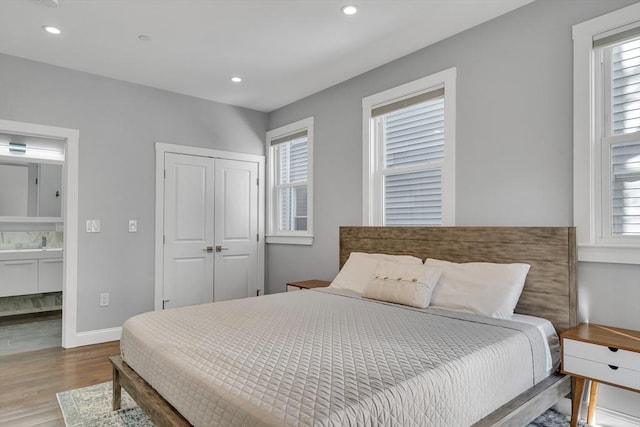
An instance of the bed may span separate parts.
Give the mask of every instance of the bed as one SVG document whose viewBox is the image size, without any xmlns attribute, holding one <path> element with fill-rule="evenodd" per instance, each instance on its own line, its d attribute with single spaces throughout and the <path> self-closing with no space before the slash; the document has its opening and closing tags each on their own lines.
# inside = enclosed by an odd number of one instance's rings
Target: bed
<svg viewBox="0 0 640 427">
<path fill-rule="evenodd" d="M 157 425 L 191 425 L 206 425 L 210 419 L 217 425 L 524 425 L 570 391 L 570 380 L 556 372 L 548 376 L 532 343 L 538 339 L 530 327 L 514 326 L 515 322 L 435 309 L 400 309 L 396 305 L 372 302 L 338 289 L 323 292 L 307 291 L 149 313 L 124 326 L 122 343 L 123 355 L 111 359 L 114 367 L 114 409 L 118 409 L 123 386 Z M 344 265 L 352 252 L 408 255 L 459 262 L 526 263 L 531 266 L 515 313 L 548 318 L 559 333 L 576 324 L 575 259 L 575 229 L 567 228 L 453 227 L 449 228 L 379 227 L 340 227 L 340 267 Z M 439 350 L 432 350 L 435 342 L 453 349 L 470 364 L 463 365 Z M 527 368 L 534 365 L 528 379 L 519 379 L 509 373 Z M 509 343 L 512 349 L 502 351 L 492 341 Z M 421 322 L 425 319 L 435 326 L 427 333 Z M 179 360 L 191 359 L 184 367 Z M 489 394 L 492 399 L 478 398 Z M 211 388 L 213 396 L 205 394 Z"/>
</svg>

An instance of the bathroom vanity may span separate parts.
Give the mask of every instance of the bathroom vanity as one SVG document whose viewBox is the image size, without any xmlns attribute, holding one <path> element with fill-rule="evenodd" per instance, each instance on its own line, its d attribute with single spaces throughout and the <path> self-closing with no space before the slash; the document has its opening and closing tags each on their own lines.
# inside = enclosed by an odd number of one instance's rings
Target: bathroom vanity
<svg viewBox="0 0 640 427">
<path fill-rule="evenodd" d="M 44 249 L 0 250 L 0 297 L 56 292 L 62 291 L 63 271 L 63 252 L 62 248 Z"/>
</svg>

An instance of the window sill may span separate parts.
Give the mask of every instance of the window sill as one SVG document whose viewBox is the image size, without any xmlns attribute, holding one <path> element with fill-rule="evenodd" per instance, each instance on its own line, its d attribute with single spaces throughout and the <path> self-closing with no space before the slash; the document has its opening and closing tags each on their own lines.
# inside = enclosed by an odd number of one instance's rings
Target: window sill
<svg viewBox="0 0 640 427">
<path fill-rule="evenodd" d="M 640 246 L 588 245 L 578 245 L 578 261 L 583 262 L 591 262 L 640 265 Z"/>
<path fill-rule="evenodd" d="M 266 236 L 266 244 L 277 244 L 300 245 L 313 245 L 314 236 L 312 235 L 287 236 L 277 235 L 273 235 L 269 236 Z"/>
</svg>

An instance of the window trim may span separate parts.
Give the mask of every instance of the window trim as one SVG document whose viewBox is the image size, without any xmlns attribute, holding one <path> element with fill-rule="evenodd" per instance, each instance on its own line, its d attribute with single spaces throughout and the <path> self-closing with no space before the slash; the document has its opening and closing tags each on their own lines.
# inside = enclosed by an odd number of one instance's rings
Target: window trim
<svg viewBox="0 0 640 427">
<path fill-rule="evenodd" d="M 267 228 L 266 243 L 273 244 L 312 245 L 314 240 L 313 227 L 313 165 L 314 117 L 309 117 L 266 132 L 266 144 L 265 148 L 267 168 L 267 200 L 266 204 L 267 210 Z M 277 223 L 279 216 L 276 210 L 278 208 L 276 190 L 276 177 L 277 169 L 274 165 L 276 161 L 272 147 L 272 141 L 292 136 L 305 131 L 307 135 L 307 148 L 308 152 L 307 175 L 307 230 L 282 232 L 278 230 Z"/>
<path fill-rule="evenodd" d="M 574 72 L 574 126 L 573 130 L 574 136 L 574 223 L 577 229 L 578 261 L 632 264 L 640 264 L 640 244 L 637 239 L 603 237 L 601 228 L 602 220 L 602 155 L 601 144 L 597 142 L 600 124 L 596 106 L 601 88 L 596 86 L 596 75 L 594 67 L 596 56 L 593 47 L 593 39 L 597 35 L 624 27 L 637 22 L 640 15 L 640 4 L 637 3 L 582 23 L 573 26 L 574 58 L 573 66 Z"/>
<path fill-rule="evenodd" d="M 445 123 L 444 127 L 445 139 L 445 155 L 442 167 L 443 196 L 442 205 L 442 226 L 455 226 L 455 135 L 456 89 L 455 85 L 457 73 L 456 68 L 453 67 L 442 71 L 363 98 L 362 102 L 363 114 L 363 202 L 362 221 L 363 225 L 382 225 L 383 216 L 380 190 L 382 183 L 377 173 L 377 160 L 380 156 L 380 149 L 374 137 L 376 131 L 372 115 L 374 109 L 441 88 L 445 88 L 444 102 L 445 114 Z"/>
</svg>

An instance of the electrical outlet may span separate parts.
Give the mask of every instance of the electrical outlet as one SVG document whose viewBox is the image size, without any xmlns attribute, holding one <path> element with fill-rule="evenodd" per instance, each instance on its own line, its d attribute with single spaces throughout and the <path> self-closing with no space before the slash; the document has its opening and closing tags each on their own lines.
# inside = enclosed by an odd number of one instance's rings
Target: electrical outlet
<svg viewBox="0 0 640 427">
<path fill-rule="evenodd" d="M 137 232 L 137 220 L 129 220 L 128 228 L 128 232 L 133 233 Z"/>
<path fill-rule="evenodd" d="M 109 306 L 109 293 L 101 293 L 99 297 L 99 306 L 104 307 Z"/>
</svg>

